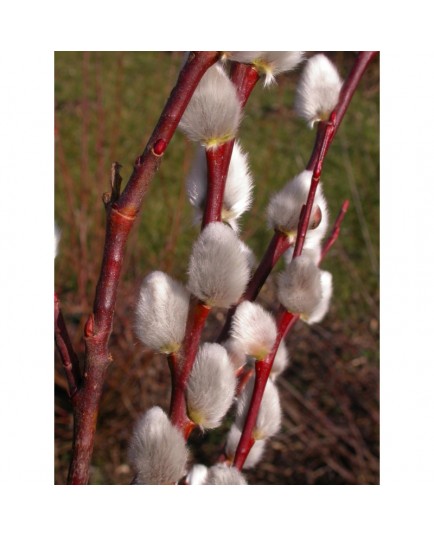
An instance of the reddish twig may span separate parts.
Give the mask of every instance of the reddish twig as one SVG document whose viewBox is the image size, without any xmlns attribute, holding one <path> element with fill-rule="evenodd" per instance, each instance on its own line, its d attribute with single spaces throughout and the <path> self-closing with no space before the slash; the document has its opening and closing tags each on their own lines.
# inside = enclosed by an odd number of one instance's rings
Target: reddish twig
<svg viewBox="0 0 434 536">
<path fill-rule="evenodd" d="M 264 360 L 255 362 L 255 381 L 252 396 L 239 443 L 236 452 L 233 464 L 237 469 L 241 470 L 248 455 L 255 441 L 252 435 L 255 425 L 263 395 L 274 360 L 275 355 L 282 339 L 284 338 L 291 326 L 295 323 L 299 316 L 291 314 L 282 307 L 280 307 L 276 320 L 278 330 L 276 340 L 272 350 Z"/>
<path fill-rule="evenodd" d="M 61 358 L 69 388 L 69 397 L 74 405 L 75 396 L 81 383 L 81 375 L 77 356 L 74 351 L 69 335 L 60 307 L 60 303 L 56 294 L 54 295 L 54 308 L 55 314 L 54 323 L 55 341 L 56 347 Z"/>
<path fill-rule="evenodd" d="M 206 150 L 207 166 L 207 193 L 204 213 L 202 223 L 202 229 L 211 222 L 221 221 L 221 217 L 223 204 L 225 186 L 233 148 L 234 139 L 215 148 Z"/>
<path fill-rule="evenodd" d="M 281 305 L 276 316 L 277 332 L 276 340 L 270 353 L 263 361 L 257 361 L 255 365 L 255 382 L 248 412 L 234 460 L 234 466 L 241 470 L 254 442 L 252 434 L 267 381 L 269 377 L 277 350 L 282 341 L 298 320 L 301 317 L 288 311 Z M 321 257 L 320 263 L 338 237 L 342 221 L 345 215 L 348 204 L 347 199 L 343 204 L 342 208 L 337 218 L 330 236 L 326 243 L 329 246 L 326 251 Z"/>
<path fill-rule="evenodd" d="M 260 77 L 259 73 L 253 65 L 238 63 L 240 62 L 232 62 L 230 77 L 237 89 L 237 94 L 243 109 L 249 97 Z"/>
<path fill-rule="evenodd" d="M 347 198 L 343 203 L 340 211 L 336 219 L 332 230 L 327 240 L 322 249 L 320 260 L 321 263 L 339 236 L 340 230 L 341 225 L 349 206 L 349 201 Z"/>
<path fill-rule="evenodd" d="M 177 82 L 167 102 L 158 122 L 142 155 L 136 160 L 132 174 L 123 192 L 117 201 L 107 203 L 107 219 L 104 251 L 100 275 L 96 290 L 93 311 L 85 325 L 85 369 L 83 382 L 77 393 L 77 403 L 74 409 L 74 437 L 73 452 L 68 479 L 70 484 L 87 484 L 89 477 L 89 467 L 92 454 L 99 406 L 106 370 L 112 359 L 108 351 L 108 342 L 112 329 L 112 324 L 117 291 L 127 239 L 135 219 L 141 207 L 150 182 L 171 139 L 194 91 L 204 73 L 218 58 L 218 52 L 193 52 L 181 71 Z"/>
<path fill-rule="evenodd" d="M 202 229 L 209 223 L 217 221 L 221 221 L 221 215 L 223 203 L 225 186 L 234 144 L 235 140 L 231 140 L 219 146 L 206 151 L 208 176 L 207 179 L 207 194 L 205 208 L 202 223 Z M 233 63 L 231 69 L 231 79 L 236 89 L 238 98 L 241 104 L 241 109 L 244 109 L 248 99 L 256 84 L 259 79 L 259 74 L 253 66 L 237 63 Z"/>
<path fill-rule="evenodd" d="M 181 430 L 187 438 L 191 430 L 191 422 L 187 415 L 185 395 L 188 380 L 197 352 L 200 340 L 201 333 L 211 308 L 196 299 L 192 297 L 190 307 L 189 316 L 187 321 L 186 334 L 183 345 L 182 351 L 179 355 L 176 361 L 172 360 L 172 394 L 170 410 L 170 414 L 171 422 Z"/>
</svg>

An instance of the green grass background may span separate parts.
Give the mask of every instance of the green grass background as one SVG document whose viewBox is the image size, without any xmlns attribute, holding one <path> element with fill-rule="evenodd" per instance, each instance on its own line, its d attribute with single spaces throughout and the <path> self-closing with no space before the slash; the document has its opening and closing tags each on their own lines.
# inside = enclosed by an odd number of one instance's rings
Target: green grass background
<svg viewBox="0 0 434 536">
<path fill-rule="evenodd" d="M 124 180 L 128 179 L 134 159 L 143 149 L 175 81 L 183 53 L 141 52 L 60 52 L 55 55 L 55 86 L 57 133 L 61 140 L 65 163 L 59 165 L 59 150 L 56 151 L 56 195 L 55 218 L 62 230 L 62 249 L 68 253 L 58 258 L 56 278 L 62 288 L 73 294 L 77 289 L 77 265 L 85 257 L 90 267 L 80 267 L 86 274 L 85 291 L 91 301 L 102 248 L 103 208 L 100 195 L 108 189 L 111 160 L 121 162 Z M 323 266 L 333 272 L 335 289 L 332 310 L 333 318 L 347 326 L 349 335 L 356 324 L 376 333 L 378 324 L 379 223 L 379 65 L 377 59 L 362 80 L 326 159 L 322 179 L 333 222 L 345 197 L 350 200 L 350 209 L 344 221 L 340 237 Z M 242 236 L 260 259 L 272 234 L 266 225 L 265 210 L 270 195 L 303 169 L 310 155 L 315 135 L 293 112 L 295 86 L 299 72 L 278 77 L 278 84 L 265 89 L 259 83 L 247 104 L 239 134 L 240 142 L 248 152 L 255 183 L 255 199 L 253 209 L 243 217 Z M 162 268 L 184 281 L 191 245 L 199 230 L 192 225 L 192 212 L 184 195 L 184 183 L 194 149 L 181 133 L 177 132 L 152 183 L 136 230 L 130 240 L 124 273 L 125 280 L 140 278 L 153 269 Z M 348 73 L 355 55 L 343 52 L 328 54 L 337 64 L 342 76 Z M 64 181 L 68 172 L 74 195 L 70 195 Z M 81 241 L 81 250 L 73 251 L 78 234 Z"/>
</svg>

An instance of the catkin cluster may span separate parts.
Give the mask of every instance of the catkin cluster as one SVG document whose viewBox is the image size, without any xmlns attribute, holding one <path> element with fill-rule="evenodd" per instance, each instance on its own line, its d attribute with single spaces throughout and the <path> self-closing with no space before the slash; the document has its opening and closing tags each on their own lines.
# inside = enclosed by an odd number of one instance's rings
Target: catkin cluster
<svg viewBox="0 0 434 536">
<path fill-rule="evenodd" d="M 192 304 L 197 302 L 208 308 L 234 308 L 230 330 L 223 342 L 205 342 L 199 346 L 185 390 L 186 413 L 191 423 L 204 431 L 218 427 L 230 413 L 233 418 L 224 449 L 225 461 L 210 468 L 194 463 L 189 454 L 185 431 L 178 428 L 160 407 L 148 409 L 135 425 L 129 452 L 130 462 L 135 474 L 135 484 L 174 484 L 183 481 L 189 484 L 246 484 L 246 478 L 232 465 L 254 391 L 254 374 L 241 389 L 240 379 L 247 370 L 254 371 L 252 365 L 273 355 L 274 359 L 252 435 L 253 445 L 244 464 L 245 468 L 255 467 L 264 452 L 268 439 L 280 430 L 281 410 L 276 380 L 290 362 L 284 341 L 277 344 L 279 329 L 273 314 L 257 303 L 242 299 L 256 265 L 253 253 L 240 237 L 242 215 L 253 205 L 253 178 L 246 153 L 237 139 L 234 145 L 226 179 L 220 218 L 205 225 L 193 245 L 184 284 L 159 271 L 149 273 L 142 282 L 135 315 L 135 332 L 142 343 L 156 352 L 171 356 L 182 370 L 186 329 Z M 295 102 L 296 111 L 310 126 L 327 118 L 337 103 L 342 83 L 334 66 L 323 54 L 315 55 L 306 61 L 304 52 L 224 52 L 221 62 L 208 69 L 196 89 L 180 123 L 179 127 L 192 142 L 197 144 L 195 159 L 187 178 L 187 196 L 195 211 L 194 222 L 202 221 L 209 188 L 208 168 L 217 148 L 235 139 L 243 114 L 237 91 L 228 74 L 228 66 L 233 62 L 249 63 L 263 78 L 265 86 L 273 83 L 279 74 L 293 70 L 304 62 Z M 321 184 L 317 189 L 302 255 L 293 258 L 294 248 L 290 246 L 285 256 L 285 268 L 277 280 L 277 297 L 283 307 L 309 323 L 320 321 L 327 312 L 332 292 L 332 278 L 330 273 L 320 270 L 321 248 L 328 224 L 327 202 Z M 271 195 L 266 215 L 270 228 L 286 235 L 289 245 L 293 245 L 297 235 L 300 212 L 307 199 L 312 179 L 312 170 L 303 170 L 279 191 Z"/>
</svg>

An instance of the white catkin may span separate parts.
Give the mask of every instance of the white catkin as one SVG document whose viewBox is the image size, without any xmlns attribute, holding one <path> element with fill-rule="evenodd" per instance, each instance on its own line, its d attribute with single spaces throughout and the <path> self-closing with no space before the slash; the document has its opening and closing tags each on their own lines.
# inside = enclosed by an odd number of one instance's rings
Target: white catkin
<svg viewBox="0 0 434 536">
<path fill-rule="evenodd" d="M 306 236 L 306 238 L 302 252 L 303 256 L 310 258 L 314 264 L 318 265 L 320 261 L 321 257 L 321 246 L 319 242 L 317 245 L 316 241 L 313 242 L 308 240 Z M 290 247 L 284 254 L 284 260 L 285 266 L 288 266 L 292 260 L 294 251 L 294 247 Z M 311 245 L 313 247 L 307 247 Z"/>
<path fill-rule="evenodd" d="M 224 194 L 222 210 L 222 220 L 228 223 L 234 230 L 238 231 L 238 220 L 242 214 L 248 210 L 252 203 L 253 181 L 248 165 L 247 154 L 243 152 L 237 141 L 234 146 L 227 177 Z M 187 178 L 187 192 L 190 203 L 197 209 L 195 217 L 196 223 L 200 223 L 202 219 L 202 213 L 206 198 L 207 188 L 207 166 L 205 149 L 202 147 L 198 147 L 191 170 Z"/>
<path fill-rule="evenodd" d="M 187 485 L 203 485 L 205 482 L 208 473 L 208 469 L 205 465 L 199 464 L 195 464 L 190 470 L 187 475 L 186 480 Z"/>
<path fill-rule="evenodd" d="M 247 483 L 246 479 L 243 476 L 235 467 L 230 467 L 224 464 L 220 464 L 213 466 L 209 469 L 207 477 L 204 483 L 206 485 L 246 485 Z"/>
<path fill-rule="evenodd" d="M 275 381 L 280 374 L 288 367 L 289 363 L 289 356 L 287 348 L 283 340 L 282 340 L 276 352 L 272 367 L 270 374 L 270 380 Z"/>
<path fill-rule="evenodd" d="M 271 350 L 275 341 L 277 334 L 277 330 L 275 321 L 271 314 L 264 309 L 261 305 L 247 301 L 243 301 L 237 308 L 233 317 L 232 321 L 230 337 L 238 342 L 244 349 L 244 353 L 260 360 L 265 358 Z"/>
<path fill-rule="evenodd" d="M 307 121 L 312 129 L 315 122 L 327 120 L 330 114 L 338 103 L 340 91 L 342 86 L 342 81 L 336 68 L 332 62 L 323 54 L 317 54 L 307 61 L 303 70 L 297 87 L 295 103 L 295 108 L 298 115 Z"/>
<path fill-rule="evenodd" d="M 254 65 L 260 73 L 265 75 L 264 86 L 267 86 L 274 82 L 276 76 L 282 73 L 294 70 L 304 58 L 304 52 L 296 51 L 292 52 L 280 51 L 269 51 L 267 52 L 231 52 L 227 53 L 227 57 L 231 60 L 243 63 L 250 63 Z"/>
<path fill-rule="evenodd" d="M 194 363 L 188 383 L 186 398 L 189 417 L 192 421 L 206 429 L 217 428 L 230 407 L 234 398 L 236 385 L 236 379 L 233 368 L 226 351 L 222 345 L 215 343 L 205 343 L 200 348 Z"/>
<path fill-rule="evenodd" d="M 157 351 L 164 353 L 170 353 L 176 351 L 180 346 L 184 337 L 189 305 L 189 293 L 182 285 L 163 272 L 153 271 L 143 280 L 136 309 L 135 324 L 135 331 L 137 336 L 143 344 Z"/>
<path fill-rule="evenodd" d="M 304 170 L 285 185 L 283 189 L 275 193 L 271 198 L 267 208 L 268 223 L 271 228 L 280 230 L 282 232 L 295 235 L 297 231 L 302 206 L 306 203 L 311 183 L 313 172 Z M 327 203 L 322 190 L 322 184 L 318 183 L 310 219 L 310 225 L 314 218 L 316 207 L 319 207 L 321 211 L 321 221 L 317 228 L 308 230 L 306 236 L 311 240 L 320 241 L 324 236 L 327 230 L 328 222 L 328 210 Z"/>
<path fill-rule="evenodd" d="M 323 320 L 329 309 L 333 290 L 332 273 L 325 271 L 320 271 L 320 279 L 322 294 L 321 299 L 317 306 L 305 320 L 309 324 L 317 323 Z"/>
<path fill-rule="evenodd" d="M 245 347 L 239 341 L 229 337 L 222 345 L 226 348 L 228 355 L 235 370 L 237 370 L 246 364 L 247 356 L 245 352 Z"/>
<path fill-rule="evenodd" d="M 146 412 L 135 425 L 128 452 L 131 465 L 136 475 L 136 484 L 173 484 L 178 482 L 186 472 L 186 465 L 188 457 L 188 453 L 183 436 L 176 427 L 171 424 L 167 416 L 160 407 L 155 406 Z"/>
<path fill-rule="evenodd" d="M 222 222 L 215 222 L 206 226 L 194 244 L 190 258 L 188 288 L 190 292 L 209 306 L 215 306 L 227 308 L 238 301 L 245 289 L 250 275 L 247 252 L 233 230 Z"/>
<path fill-rule="evenodd" d="M 255 440 L 263 440 L 275 434 L 279 431 L 281 424 L 281 410 L 278 390 L 272 381 L 268 380 L 266 385 L 258 414 L 253 432 L 253 436 Z M 245 388 L 238 400 L 237 404 L 235 425 L 240 429 L 243 428 L 249 407 L 253 391 L 255 379 L 251 377 Z"/>
<path fill-rule="evenodd" d="M 243 469 L 249 469 L 254 467 L 260 460 L 264 452 L 266 444 L 266 440 L 257 440 L 253 444 L 245 461 L 243 465 Z M 226 442 L 225 451 L 227 457 L 231 460 L 235 459 L 236 450 L 238 446 L 241 436 L 241 431 L 236 425 L 232 425 L 228 434 Z"/>
<path fill-rule="evenodd" d="M 312 261 L 309 257 L 302 255 L 293 259 L 284 272 L 280 273 L 278 279 L 278 298 L 280 302 L 289 312 L 302 315 L 308 317 L 318 305 L 321 299 L 322 294 L 320 278 L 320 270 Z"/>
<path fill-rule="evenodd" d="M 241 118 L 241 105 L 238 99 L 235 87 L 221 66 L 215 65 L 207 70 L 198 85 L 178 125 L 191 141 L 200 143 L 210 148 L 230 140 L 235 137 Z"/>
</svg>

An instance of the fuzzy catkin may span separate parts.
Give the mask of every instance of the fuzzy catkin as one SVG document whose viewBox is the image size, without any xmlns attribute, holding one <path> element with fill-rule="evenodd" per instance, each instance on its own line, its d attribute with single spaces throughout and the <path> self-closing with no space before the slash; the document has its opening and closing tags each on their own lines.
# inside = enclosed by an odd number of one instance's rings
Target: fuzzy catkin
<svg viewBox="0 0 434 536">
<path fill-rule="evenodd" d="M 243 476 L 235 467 L 230 467 L 224 464 L 218 464 L 210 468 L 208 472 L 207 477 L 204 483 L 206 485 L 246 485 L 247 483 L 246 479 Z"/>
<path fill-rule="evenodd" d="M 245 461 L 243 465 L 243 469 L 249 469 L 254 467 L 260 460 L 264 452 L 266 444 L 266 440 L 257 440 L 253 444 Z M 225 452 L 228 458 L 232 461 L 235 457 L 236 452 L 241 436 L 241 431 L 234 423 L 231 427 L 227 437 L 225 448 Z"/>
<path fill-rule="evenodd" d="M 328 312 L 333 291 L 333 287 L 332 274 L 329 272 L 320 270 L 321 298 L 318 304 L 307 318 L 305 319 L 306 323 L 311 324 L 320 322 Z"/>
<path fill-rule="evenodd" d="M 342 86 L 342 81 L 336 68 L 332 62 L 323 54 L 317 54 L 308 60 L 303 70 L 296 90 L 295 107 L 297 114 L 308 122 L 309 125 L 312 129 L 315 122 L 327 120 L 330 114 L 336 106 L 339 100 L 340 91 Z"/>
<path fill-rule="evenodd" d="M 249 210 L 252 202 L 253 182 L 249 169 L 247 154 L 243 152 L 238 142 L 235 142 L 229 167 L 225 186 L 222 210 L 222 220 L 228 223 L 234 230 L 238 231 L 238 225 L 237 221 L 243 213 Z M 190 203 L 198 210 L 195 219 L 198 223 L 202 220 L 202 213 L 206 198 L 207 188 L 207 165 L 205 149 L 203 147 L 199 147 L 196 153 L 191 170 L 187 178 L 187 192 Z"/>
<path fill-rule="evenodd" d="M 189 295 L 185 287 L 163 272 L 153 271 L 143 280 L 136 309 L 135 322 L 135 333 L 142 343 L 155 350 L 164 353 L 170 353 L 176 351 L 180 346 L 184 337 L 189 305 Z"/>
<path fill-rule="evenodd" d="M 222 222 L 214 222 L 207 225 L 193 245 L 189 266 L 189 277 L 187 286 L 190 292 L 209 306 L 217 306 L 227 308 L 238 301 L 245 289 L 250 275 L 247 252 L 233 230 Z"/>
<path fill-rule="evenodd" d="M 234 138 L 236 134 L 241 118 L 241 106 L 237 96 L 235 87 L 221 66 L 215 65 L 208 69 L 201 79 L 178 125 L 191 141 L 200 143 L 209 148 L 222 144 Z"/>
<path fill-rule="evenodd" d="M 247 301 L 243 301 L 237 308 L 233 317 L 231 328 L 230 337 L 238 342 L 244 353 L 260 360 L 264 359 L 271 350 L 275 341 L 277 334 L 277 330 L 275 321 L 271 314 L 264 309 L 261 305 Z"/>
<path fill-rule="evenodd" d="M 272 368 L 270 374 L 270 380 L 275 381 L 280 374 L 288 367 L 289 363 L 289 356 L 287 348 L 284 341 L 282 340 L 276 352 L 273 362 Z"/>
<path fill-rule="evenodd" d="M 188 383 L 186 396 L 188 413 L 192 421 L 206 429 L 217 428 L 231 405 L 235 394 L 236 380 L 232 364 L 224 347 L 216 343 L 205 343 L 200 348 L 193 366 Z"/>
<path fill-rule="evenodd" d="M 189 485 L 203 485 L 205 482 L 208 473 L 208 469 L 205 465 L 199 464 L 194 464 L 186 476 L 186 483 Z"/>
<path fill-rule="evenodd" d="M 281 423 L 281 410 L 278 390 L 276 386 L 268 379 L 264 392 L 260 407 L 253 432 L 253 436 L 255 440 L 263 440 L 275 434 L 279 431 Z M 245 388 L 238 400 L 237 404 L 235 425 L 241 430 L 243 428 L 252 396 L 254 387 L 255 379 L 251 377 Z"/>
<path fill-rule="evenodd" d="M 318 305 L 321 299 L 322 294 L 320 278 L 320 270 L 312 261 L 309 257 L 301 255 L 295 259 L 293 259 L 284 272 L 279 274 L 278 283 L 278 298 L 281 303 L 289 312 L 302 315 L 308 317 Z"/>
<path fill-rule="evenodd" d="M 296 68 L 300 62 L 304 60 L 304 52 L 270 51 L 266 52 L 229 52 L 225 54 L 230 60 L 245 63 L 252 63 L 260 73 L 265 75 L 264 82 L 265 87 L 276 81 L 275 77 L 281 73 L 290 71 Z"/>
<path fill-rule="evenodd" d="M 245 347 L 239 341 L 234 339 L 230 337 L 225 341 L 222 344 L 226 349 L 231 362 L 235 370 L 237 370 L 246 364 L 247 356 L 245 352 Z"/>
<path fill-rule="evenodd" d="M 171 424 L 167 416 L 160 407 L 155 406 L 146 412 L 135 425 L 129 448 L 129 459 L 136 476 L 136 484 L 173 484 L 179 481 L 185 473 L 188 454 L 183 437 L 179 430 Z"/>
</svg>

